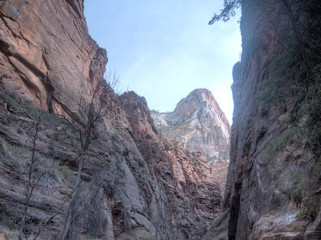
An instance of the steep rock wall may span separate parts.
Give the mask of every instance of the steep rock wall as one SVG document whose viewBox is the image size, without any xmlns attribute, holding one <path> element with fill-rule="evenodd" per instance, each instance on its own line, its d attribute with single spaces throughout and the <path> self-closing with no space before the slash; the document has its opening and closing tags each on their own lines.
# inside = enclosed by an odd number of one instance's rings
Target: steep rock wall
<svg viewBox="0 0 321 240">
<path fill-rule="evenodd" d="M 160 186 L 167 198 L 168 207 L 166 211 L 167 220 L 174 230 L 173 234 L 169 239 L 199 239 L 204 233 L 209 226 L 209 220 L 213 218 L 218 212 L 221 204 L 220 191 L 219 185 L 216 178 L 210 172 L 210 168 L 204 157 L 197 153 L 193 154 L 180 146 L 177 142 L 167 140 L 163 141 L 157 134 L 156 130 L 152 123 L 152 119 L 149 112 L 145 98 L 137 96 L 134 92 L 126 92 L 121 97 L 122 102 L 133 131 L 132 136 L 149 167 L 151 173 L 158 179 Z M 155 221 L 158 221 L 156 217 Z"/>
<path fill-rule="evenodd" d="M 89 101 L 96 87 L 98 79 L 102 79 L 107 61 L 106 51 L 98 47 L 88 34 L 88 29 L 83 14 L 83 1 L 26 1 L 10 0 L 1 2 L 0 21 L 1 37 L 1 83 L 7 91 L 13 91 L 26 98 L 31 100 L 38 106 L 53 112 L 62 114 L 77 115 L 81 107 Z"/>
<path fill-rule="evenodd" d="M 312 146 L 319 144 L 317 138 L 312 138 L 317 134 L 314 129 L 315 124 L 319 124 L 312 115 L 316 106 L 319 110 L 320 96 L 312 89 L 320 89 L 320 70 L 318 66 L 320 59 L 316 53 L 320 48 L 320 28 L 316 24 L 320 24 L 320 18 L 316 17 L 320 12 L 319 1 L 270 1 L 242 1 L 242 16 L 241 25 L 243 50 L 241 62 L 235 64 L 233 71 L 234 82 L 232 87 L 235 106 L 233 116 L 233 122 L 231 138 L 231 158 L 222 209 L 220 214 L 215 220 L 204 239 L 321 239 L 320 229 L 321 225 L 320 216 L 320 156 L 318 150 Z"/>
<path fill-rule="evenodd" d="M 46 176 L 40 178 L 31 197 L 26 217 L 28 231 L 34 230 L 41 226 L 40 239 L 57 239 L 61 233 L 65 214 L 73 189 L 81 149 L 80 136 L 71 125 L 83 129 L 86 123 L 89 103 L 93 100 L 95 110 L 99 108 L 98 102 L 103 102 L 102 115 L 94 125 L 89 147 L 86 152 L 78 203 L 79 217 L 73 221 L 71 239 L 95 238 L 102 239 L 200 239 L 216 214 L 221 203 L 219 185 L 209 174 L 209 167 L 202 157 L 190 153 L 173 142 L 162 142 L 156 132 L 152 122 L 146 102 L 131 92 L 119 98 L 105 82 L 103 76 L 107 60 L 106 51 L 100 48 L 89 36 L 83 14 L 83 0 L 45 1 L 2 0 L 0 4 L 0 124 L 0 176 L 1 180 L 0 201 L 1 216 L 0 221 L 1 230 L 8 236 L 16 232 L 23 216 L 26 199 L 26 185 L 32 152 L 37 156 L 37 167 L 33 173 Z M 38 134 L 35 142 L 30 141 L 31 136 L 35 136 L 36 128 Z"/>
</svg>

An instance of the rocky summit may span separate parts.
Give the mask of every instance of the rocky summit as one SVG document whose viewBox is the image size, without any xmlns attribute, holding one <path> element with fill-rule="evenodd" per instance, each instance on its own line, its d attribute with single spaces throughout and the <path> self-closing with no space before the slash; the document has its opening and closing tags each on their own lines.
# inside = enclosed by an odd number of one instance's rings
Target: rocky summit
<svg viewBox="0 0 321 240">
<path fill-rule="evenodd" d="M 208 162 L 219 161 L 229 161 L 230 135 L 230 127 L 229 123 L 214 97 L 210 91 L 206 89 L 197 89 L 190 93 L 187 97 L 180 100 L 173 112 L 163 113 L 152 111 L 151 113 L 156 128 L 161 136 L 177 141 L 181 145 L 192 152 L 199 152 L 206 156 Z"/>
<path fill-rule="evenodd" d="M 210 174 L 219 182 L 222 193 L 224 192 L 226 179 L 230 156 L 230 131 L 231 131 L 229 123 L 214 97 L 212 93 L 206 89 L 196 89 L 186 96 L 188 97 L 181 99 L 173 112 L 161 113 L 155 111 L 151 111 L 151 115 L 155 126 L 158 132 L 161 137 L 175 141 L 184 148 L 192 152 L 203 155 L 210 164 Z"/>
</svg>

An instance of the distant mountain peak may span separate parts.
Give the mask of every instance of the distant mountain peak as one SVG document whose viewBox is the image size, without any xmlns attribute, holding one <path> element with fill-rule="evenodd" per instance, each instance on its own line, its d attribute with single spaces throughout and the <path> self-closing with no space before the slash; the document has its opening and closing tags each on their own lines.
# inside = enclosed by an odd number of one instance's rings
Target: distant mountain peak
<svg viewBox="0 0 321 240">
<path fill-rule="evenodd" d="M 220 118 L 224 125 L 226 129 L 230 132 L 230 125 L 224 113 L 221 109 L 215 98 L 212 93 L 212 92 L 207 89 L 203 88 L 204 89 L 196 89 L 189 93 L 187 97 L 180 100 L 175 109 L 173 113 L 168 114 L 168 120 L 174 121 L 181 118 L 186 119 L 190 117 L 198 109 L 204 109 L 208 113 L 214 113 Z"/>
<path fill-rule="evenodd" d="M 179 102 L 173 112 L 167 113 L 158 113 L 154 111 L 152 113 L 154 123 L 160 134 L 170 139 L 178 141 L 183 146 L 187 149 L 193 152 L 201 152 L 207 157 L 208 161 L 217 160 L 229 160 L 229 149 L 230 127 L 229 123 L 224 113 L 221 109 L 212 93 L 206 89 L 195 89 Z"/>
</svg>

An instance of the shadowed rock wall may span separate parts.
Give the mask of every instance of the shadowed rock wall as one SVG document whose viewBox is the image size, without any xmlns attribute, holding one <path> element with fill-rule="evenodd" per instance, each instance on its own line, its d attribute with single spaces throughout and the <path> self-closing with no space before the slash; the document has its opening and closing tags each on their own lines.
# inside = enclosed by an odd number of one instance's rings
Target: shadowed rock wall
<svg viewBox="0 0 321 240">
<path fill-rule="evenodd" d="M 222 209 L 220 215 L 215 220 L 204 239 L 321 239 L 320 204 L 320 153 L 313 146 L 319 144 L 314 127 L 317 122 L 312 115 L 315 109 L 319 109 L 320 97 L 313 89 L 320 89 L 320 70 L 318 66 L 320 59 L 316 53 L 320 48 L 320 29 L 316 24 L 320 24 L 320 18 L 316 16 L 321 12 L 319 2 L 315 1 L 243 1 L 241 25 L 243 52 L 241 62 L 236 63 L 233 70 L 234 81 L 232 86 L 234 102 L 234 108 L 231 141 L 231 157 Z"/>
</svg>

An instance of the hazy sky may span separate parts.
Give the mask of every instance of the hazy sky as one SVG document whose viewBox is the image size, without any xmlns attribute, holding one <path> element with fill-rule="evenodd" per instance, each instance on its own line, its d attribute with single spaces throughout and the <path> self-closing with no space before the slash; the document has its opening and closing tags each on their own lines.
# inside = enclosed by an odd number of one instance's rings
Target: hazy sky
<svg viewBox="0 0 321 240">
<path fill-rule="evenodd" d="M 211 91 L 231 123 L 233 107 L 231 88 L 232 80 L 232 66 L 239 60 L 241 52 L 241 40 L 237 17 L 226 23 L 218 23 L 209 27 L 208 23 L 214 12 L 218 12 L 222 7 L 223 0 L 145 0 L 85 0 L 85 14 L 91 36 L 97 41 L 100 46 L 106 49 L 109 60 L 106 69 L 112 71 L 116 70 L 120 77 L 122 91 L 133 90 L 138 94 L 146 98 L 149 108 L 163 112 L 168 111 L 173 111 L 179 100 L 185 97 L 193 90 L 197 88 L 206 88 Z"/>
</svg>

